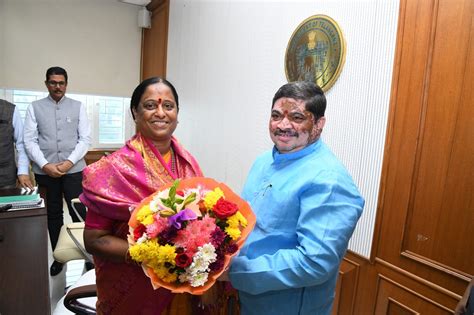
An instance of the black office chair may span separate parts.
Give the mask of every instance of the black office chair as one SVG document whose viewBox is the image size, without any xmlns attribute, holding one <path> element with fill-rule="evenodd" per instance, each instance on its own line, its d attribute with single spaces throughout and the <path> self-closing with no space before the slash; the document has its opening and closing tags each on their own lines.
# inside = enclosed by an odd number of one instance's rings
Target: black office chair
<svg viewBox="0 0 474 315">
<path fill-rule="evenodd" d="M 52 315 L 81 314 L 79 315 L 90 314 L 96 314 L 95 307 L 97 299 L 97 292 L 95 282 L 95 270 L 90 270 L 83 274 L 67 291 L 65 295 L 58 302 Z"/>
</svg>

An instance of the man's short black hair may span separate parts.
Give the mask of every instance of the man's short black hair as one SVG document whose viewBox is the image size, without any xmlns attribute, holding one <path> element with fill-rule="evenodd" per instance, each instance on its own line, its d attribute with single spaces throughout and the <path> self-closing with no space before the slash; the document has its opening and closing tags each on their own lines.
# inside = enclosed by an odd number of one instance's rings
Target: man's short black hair
<svg viewBox="0 0 474 315">
<path fill-rule="evenodd" d="M 66 78 L 65 79 L 66 84 L 68 81 L 68 77 L 67 73 L 65 69 L 57 66 L 55 66 L 49 68 L 46 73 L 46 81 L 48 81 L 50 76 L 53 75 L 62 75 Z"/>
<path fill-rule="evenodd" d="M 326 107 L 326 99 L 323 90 L 319 86 L 312 82 L 304 81 L 298 81 L 294 82 L 291 82 L 284 85 L 278 90 L 274 96 L 272 103 L 272 108 L 277 100 L 281 98 L 292 98 L 296 100 L 301 100 L 305 102 L 305 109 L 312 113 L 314 116 L 315 121 L 324 116 Z"/>
</svg>

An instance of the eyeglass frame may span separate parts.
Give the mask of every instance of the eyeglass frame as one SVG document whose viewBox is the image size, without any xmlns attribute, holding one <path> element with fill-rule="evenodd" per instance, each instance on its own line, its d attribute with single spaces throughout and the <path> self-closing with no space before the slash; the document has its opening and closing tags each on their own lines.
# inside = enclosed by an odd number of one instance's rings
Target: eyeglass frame
<svg viewBox="0 0 474 315">
<path fill-rule="evenodd" d="M 44 82 L 46 83 L 46 84 L 51 87 L 57 87 L 55 86 L 63 87 L 67 85 L 67 82 L 65 81 L 61 81 L 57 82 L 57 81 L 48 80 Z"/>
</svg>

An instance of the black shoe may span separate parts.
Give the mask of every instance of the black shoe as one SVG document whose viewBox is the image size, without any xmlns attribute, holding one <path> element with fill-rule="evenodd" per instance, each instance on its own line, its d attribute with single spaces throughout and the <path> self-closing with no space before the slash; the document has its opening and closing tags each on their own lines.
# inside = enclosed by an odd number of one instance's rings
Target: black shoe
<svg viewBox="0 0 474 315">
<path fill-rule="evenodd" d="M 51 276 L 55 276 L 61 272 L 63 268 L 63 264 L 57 261 L 54 261 L 51 266 L 50 269 L 50 274 Z"/>
</svg>

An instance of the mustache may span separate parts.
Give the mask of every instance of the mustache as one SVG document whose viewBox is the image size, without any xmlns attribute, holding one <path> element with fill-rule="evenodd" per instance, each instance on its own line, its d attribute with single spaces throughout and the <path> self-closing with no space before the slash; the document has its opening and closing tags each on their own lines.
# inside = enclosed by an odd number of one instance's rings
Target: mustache
<svg viewBox="0 0 474 315">
<path fill-rule="evenodd" d="M 293 130 L 283 130 L 279 128 L 277 128 L 274 133 L 275 136 L 281 136 L 279 135 L 288 136 L 299 137 L 299 133 Z"/>
</svg>

